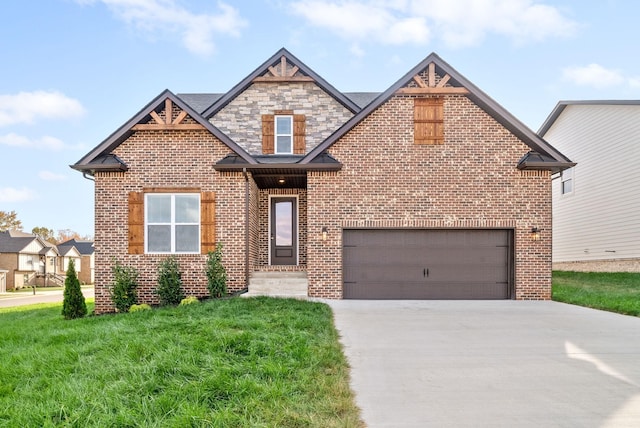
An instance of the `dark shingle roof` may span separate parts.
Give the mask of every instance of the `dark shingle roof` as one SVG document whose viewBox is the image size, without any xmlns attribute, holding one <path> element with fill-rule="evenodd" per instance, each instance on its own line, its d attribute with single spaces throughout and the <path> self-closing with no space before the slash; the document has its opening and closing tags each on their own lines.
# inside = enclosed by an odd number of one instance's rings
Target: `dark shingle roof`
<svg viewBox="0 0 640 428">
<path fill-rule="evenodd" d="M 57 245 L 61 250 L 59 251 L 63 252 L 62 248 L 65 248 L 65 254 L 66 252 L 66 247 L 71 247 L 75 246 L 75 247 L 81 255 L 90 255 L 94 253 L 94 245 L 93 241 L 72 239 Z"/>
<path fill-rule="evenodd" d="M 38 239 L 35 235 L 15 230 L 7 230 L 9 231 L 0 232 L 0 253 L 15 253 L 21 251 L 34 240 Z"/>
<path fill-rule="evenodd" d="M 188 93 L 184 94 L 178 94 L 176 95 L 192 108 L 196 111 L 201 114 L 209 107 L 213 104 L 225 94 L 213 93 Z"/>
</svg>

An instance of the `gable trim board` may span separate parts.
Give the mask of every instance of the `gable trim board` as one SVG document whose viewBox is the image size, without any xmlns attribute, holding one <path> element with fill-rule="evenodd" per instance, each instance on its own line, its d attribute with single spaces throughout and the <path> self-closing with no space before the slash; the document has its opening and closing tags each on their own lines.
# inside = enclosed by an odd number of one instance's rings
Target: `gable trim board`
<svg viewBox="0 0 640 428">
<path fill-rule="evenodd" d="M 262 64 L 225 94 L 216 101 L 210 107 L 203 111 L 202 116 L 209 119 L 224 107 L 242 92 L 254 83 L 257 78 L 268 71 L 271 66 L 281 64 L 283 59 L 298 68 L 298 71 L 309 77 L 322 89 L 345 107 L 354 113 L 360 110 L 357 104 L 347 97 L 326 81 L 297 58 L 284 48 L 282 48 Z"/>
<path fill-rule="evenodd" d="M 74 169 L 92 174 L 97 170 L 106 171 L 126 171 L 128 167 L 121 159 L 110 153 L 117 147 L 131 136 L 136 131 L 135 127 L 142 123 L 146 123 L 154 119 L 153 115 L 162 112 L 167 105 L 165 100 L 169 100 L 227 146 L 235 153 L 249 163 L 255 163 L 255 160 L 233 141 L 183 101 L 167 89 L 161 93 L 134 116 L 89 153 L 70 167 Z M 104 161 L 111 156 L 112 162 Z"/>
<path fill-rule="evenodd" d="M 409 83 L 414 81 L 414 77 L 426 69 L 433 63 L 435 72 L 440 75 L 449 75 L 448 84 L 455 87 L 461 87 L 466 89 L 468 98 L 527 145 L 535 152 L 547 156 L 554 161 L 555 165 L 551 165 L 547 168 L 541 168 L 537 165 L 530 169 L 548 169 L 556 171 L 573 166 L 572 162 L 565 156 L 555 149 L 486 94 L 454 69 L 436 54 L 432 53 L 353 117 L 326 140 L 309 153 L 300 163 L 309 163 L 313 158 L 326 150 L 364 119 Z M 525 165 L 519 165 L 522 170 Z"/>
<path fill-rule="evenodd" d="M 157 264 L 168 255 L 145 253 L 144 191 L 168 189 L 196 189 L 201 195 L 201 209 L 209 193 L 211 210 L 201 210 L 201 253 L 177 254 L 188 294 L 207 297 L 205 272 L 206 250 L 219 242 L 223 244 L 223 261 L 228 273 L 228 288 L 232 293 L 248 289 L 251 271 L 306 271 L 309 297 L 348 298 L 342 274 L 353 275 L 343 254 L 343 241 L 356 229 L 379 230 L 397 239 L 418 240 L 420 248 L 455 253 L 464 236 L 484 236 L 482 230 L 504 230 L 509 244 L 500 248 L 500 267 L 510 279 L 491 292 L 473 291 L 478 298 L 550 299 L 550 242 L 551 238 L 550 173 L 570 167 L 573 163 L 518 121 L 433 53 L 388 89 L 360 107 L 323 80 L 286 50 L 280 50 L 223 96 L 200 99 L 214 102 L 199 115 L 186 101 L 166 90 L 72 167 L 94 176 L 96 191 L 96 312 L 113 311 L 107 292 L 114 258 L 141 271 L 140 297 L 145 301 L 156 304 L 154 289 Z M 273 266 L 269 260 L 270 199 L 296 197 L 299 229 L 298 265 Z M 292 132 L 296 147 L 293 154 L 272 154 L 272 148 L 259 150 L 266 137 L 273 144 L 272 132 L 264 132 L 263 119 L 279 113 L 297 117 Z M 492 270 L 482 251 L 470 252 L 471 268 Z M 451 243 L 433 247 L 429 240 L 442 238 L 441 230 L 452 230 Z M 456 293 L 417 294 L 415 297 L 462 296 L 471 291 L 462 287 Z M 542 230 L 542 240 L 534 242 L 528 238 L 532 226 Z M 308 129 L 329 118 L 331 124 L 314 134 Z M 307 101 L 321 90 L 330 95 L 317 97 L 319 106 Z M 236 122 L 223 133 L 223 119 Z M 252 132 L 233 134 L 237 127 L 245 127 Z M 450 269 L 443 264 L 427 260 L 439 269 Z M 261 93 L 255 87 L 269 88 Z M 295 90 L 299 95 L 287 98 Z"/>
</svg>

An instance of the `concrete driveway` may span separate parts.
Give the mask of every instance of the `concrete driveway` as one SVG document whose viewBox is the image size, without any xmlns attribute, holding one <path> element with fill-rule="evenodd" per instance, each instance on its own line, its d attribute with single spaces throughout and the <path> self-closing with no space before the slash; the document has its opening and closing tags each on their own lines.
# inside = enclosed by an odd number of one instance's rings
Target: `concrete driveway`
<svg viewBox="0 0 640 428">
<path fill-rule="evenodd" d="M 640 427 L 640 319 L 553 302 L 511 301 L 365 301 L 343 300 L 326 302 L 333 308 L 336 323 L 351 369 L 351 383 L 364 420 L 369 428 L 390 427 Z"/>
</svg>

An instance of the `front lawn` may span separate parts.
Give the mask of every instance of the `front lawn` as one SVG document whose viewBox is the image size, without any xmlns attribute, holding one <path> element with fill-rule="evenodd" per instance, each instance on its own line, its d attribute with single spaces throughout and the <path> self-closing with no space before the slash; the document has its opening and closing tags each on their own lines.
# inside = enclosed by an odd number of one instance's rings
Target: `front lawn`
<svg viewBox="0 0 640 428">
<path fill-rule="evenodd" d="M 348 367 L 333 326 L 331 309 L 325 304 L 294 300 L 259 298 L 235 298 L 179 307 L 66 321 L 60 316 L 61 304 L 0 310 L 0 356 L 0 426 L 133 427 L 356 427 L 362 426 L 348 383 Z"/>
<path fill-rule="evenodd" d="M 598 309 L 629 315 L 640 316 L 640 273 L 610 273 L 553 271 L 553 289 L 552 296 L 553 300 Z"/>
</svg>

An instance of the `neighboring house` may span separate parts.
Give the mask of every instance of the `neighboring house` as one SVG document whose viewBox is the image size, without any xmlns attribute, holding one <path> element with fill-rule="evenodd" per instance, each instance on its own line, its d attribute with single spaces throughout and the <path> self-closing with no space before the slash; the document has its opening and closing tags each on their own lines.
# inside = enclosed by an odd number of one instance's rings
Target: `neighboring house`
<svg viewBox="0 0 640 428">
<path fill-rule="evenodd" d="M 6 286 L 8 270 L 0 268 L 0 293 L 5 293 L 7 290 Z"/>
<path fill-rule="evenodd" d="M 66 274 L 69 266 L 70 261 L 73 260 L 75 268 L 78 278 L 79 278 L 81 271 L 81 255 L 74 245 L 65 245 L 63 246 L 59 245 L 57 246 L 60 256 L 58 259 L 58 264 L 57 268 L 59 272 Z"/>
<path fill-rule="evenodd" d="M 57 245 L 58 249 L 62 253 L 69 250 L 70 248 L 74 248 L 78 253 L 79 260 L 75 260 L 75 266 L 78 276 L 79 282 L 86 284 L 94 284 L 94 267 L 95 269 L 94 245 L 93 241 L 72 239 Z M 68 264 L 67 260 L 62 270 L 66 272 Z"/>
<path fill-rule="evenodd" d="M 56 265 L 56 260 L 59 254 L 56 247 L 35 235 L 13 230 L 0 232 L 0 269 L 7 271 L 5 281 L 6 290 L 12 290 L 31 285 L 50 285 L 60 281 L 56 277 L 57 272 Z"/>
<path fill-rule="evenodd" d="M 635 162 L 640 154 L 640 100 L 597 101 L 560 101 L 541 127 L 539 134 L 578 163 L 575 167 L 563 171 L 553 179 L 553 268 L 560 270 L 589 271 L 640 271 L 640 173 Z"/>
<path fill-rule="evenodd" d="M 186 294 L 207 297 L 205 269 L 206 253 L 222 242 L 229 292 L 251 289 L 252 276 L 263 271 L 282 276 L 293 273 L 307 277 L 308 296 L 328 298 L 499 299 L 549 299 L 551 294 L 551 174 L 575 165 L 435 54 L 431 54 L 381 94 L 343 94 L 283 48 L 225 94 L 193 94 L 178 96 L 166 90 L 71 167 L 95 179 L 96 313 L 114 311 L 109 295 L 114 260 L 140 271 L 138 295 L 141 302 L 156 303 L 157 264 L 171 254 L 179 260 Z"/>
</svg>

